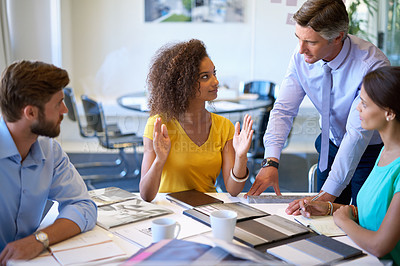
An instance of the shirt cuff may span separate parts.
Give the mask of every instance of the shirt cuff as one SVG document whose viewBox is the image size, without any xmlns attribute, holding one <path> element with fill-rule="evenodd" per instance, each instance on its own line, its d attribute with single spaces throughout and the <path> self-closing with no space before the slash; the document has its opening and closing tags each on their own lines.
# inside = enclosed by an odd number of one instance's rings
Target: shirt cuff
<svg viewBox="0 0 400 266">
<path fill-rule="evenodd" d="M 88 207 L 86 206 L 81 208 L 79 205 L 79 207 L 74 205 L 68 205 L 62 209 L 57 218 L 57 219 L 62 218 L 68 219 L 72 221 L 78 225 L 81 230 L 81 232 L 84 232 L 93 229 L 96 223 L 97 217 L 97 207 L 92 205 L 93 206 Z M 84 209 L 86 210 L 81 210 Z"/>
<path fill-rule="evenodd" d="M 264 158 L 268 158 L 273 157 L 278 159 L 279 160 L 280 160 L 281 150 L 280 148 L 276 147 L 269 147 L 265 149 Z"/>
<path fill-rule="evenodd" d="M 342 184 L 336 182 L 328 178 L 325 182 L 321 189 L 332 195 L 336 197 L 339 197 L 342 192 L 342 191 L 347 187 Z"/>
</svg>

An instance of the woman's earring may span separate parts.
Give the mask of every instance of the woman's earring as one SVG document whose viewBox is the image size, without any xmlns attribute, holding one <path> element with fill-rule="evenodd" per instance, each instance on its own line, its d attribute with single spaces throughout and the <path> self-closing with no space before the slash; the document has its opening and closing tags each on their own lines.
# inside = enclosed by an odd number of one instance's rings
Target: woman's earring
<svg viewBox="0 0 400 266">
<path fill-rule="evenodd" d="M 390 118 L 388 117 L 385 118 L 387 119 L 385 120 L 390 121 Z"/>
</svg>

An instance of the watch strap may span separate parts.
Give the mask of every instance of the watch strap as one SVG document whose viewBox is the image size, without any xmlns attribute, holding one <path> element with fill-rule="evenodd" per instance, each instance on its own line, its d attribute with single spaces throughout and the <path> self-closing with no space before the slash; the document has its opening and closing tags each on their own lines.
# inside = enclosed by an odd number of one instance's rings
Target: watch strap
<svg viewBox="0 0 400 266">
<path fill-rule="evenodd" d="M 273 160 L 269 159 L 264 159 L 262 162 L 262 166 L 263 168 L 271 166 L 277 168 L 278 170 L 279 166 L 279 163 Z"/>
</svg>

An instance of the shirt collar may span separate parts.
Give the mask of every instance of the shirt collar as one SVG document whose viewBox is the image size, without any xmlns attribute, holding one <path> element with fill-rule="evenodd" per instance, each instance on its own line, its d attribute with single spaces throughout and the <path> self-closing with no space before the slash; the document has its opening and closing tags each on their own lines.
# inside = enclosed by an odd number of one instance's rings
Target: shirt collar
<svg viewBox="0 0 400 266">
<path fill-rule="evenodd" d="M 14 157 L 18 157 L 20 162 L 21 157 L 12 137 L 6 124 L 3 118 L 4 117 L 0 117 L 0 159 Z M 36 140 L 31 147 L 28 155 L 26 160 L 31 161 L 38 163 L 46 159 L 39 142 L 40 141 Z"/>
<path fill-rule="evenodd" d="M 344 41 L 342 48 L 338 55 L 331 61 L 326 63 L 332 70 L 337 70 L 342 64 L 345 60 L 348 55 L 350 48 L 350 41 L 349 36 L 347 36 Z M 321 68 L 325 63 L 325 61 L 321 60 L 320 59 Z"/>
<path fill-rule="evenodd" d="M 2 116 L 0 119 L 0 159 L 11 157 L 15 156 L 20 155 L 18 150 L 3 118 Z"/>
</svg>

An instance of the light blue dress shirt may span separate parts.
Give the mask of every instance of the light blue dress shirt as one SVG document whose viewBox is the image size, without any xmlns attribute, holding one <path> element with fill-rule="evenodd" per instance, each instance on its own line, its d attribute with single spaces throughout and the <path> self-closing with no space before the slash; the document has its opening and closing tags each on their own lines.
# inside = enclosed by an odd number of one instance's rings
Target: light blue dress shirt
<svg viewBox="0 0 400 266">
<path fill-rule="evenodd" d="M 362 128 L 359 113 L 356 108 L 360 100 L 359 95 L 363 77 L 369 72 L 380 67 L 390 65 L 386 56 L 374 45 L 350 34 L 345 40 L 340 53 L 331 61 L 327 63 L 332 70 L 332 77 L 333 81 L 331 95 L 330 126 L 330 138 L 339 148 L 338 152 L 328 177 L 322 189 L 335 196 L 339 196 L 350 181 L 366 148 L 370 144 L 378 144 L 382 142 L 377 131 L 367 131 Z M 323 74 L 323 67 L 324 61 L 320 60 L 313 64 L 305 63 L 303 55 L 299 54 L 299 47 L 297 47 L 292 57 L 285 77 L 281 85 L 278 97 L 274 105 L 264 137 L 265 157 L 275 157 L 279 159 L 285 141 L 290 131 L 294 118 L 297 114 L 301 103 L 306 94 L 321 115 L 322 109 L 322 94 L 321 85 Z"/>
<path fill-rule="evenodd" d="M 59 214 L 57 218 L 66 218 L 76 223 L 80 228 L 82 232 L 92 229 L 95 225 L 97 218 L 97 208 L 94 202 L 89 197 L 86 186 L 78 172 L 70 162 L 68 156 L 62 150 L 58 142 L 51 138 L 41 137 L 33 144 L 26 159 L 21 163 L 21 157 L 6 125 L 2 117 L 0 120 L 0 253 L 8 243 L 23 238 L 35 232 L 40 224 L 42 215 L 47 199 L 59 202 Z"/>
</svg>

